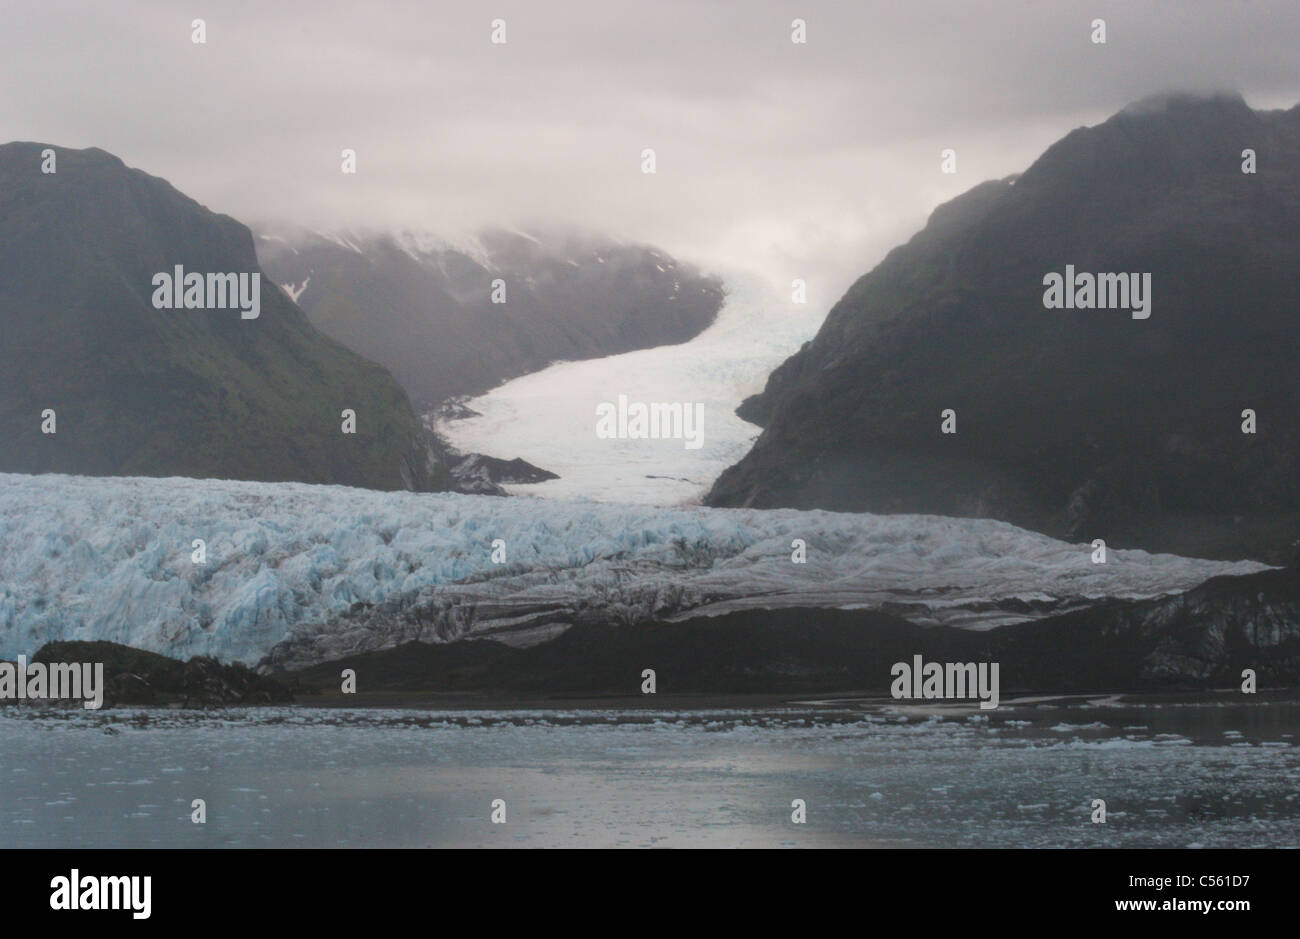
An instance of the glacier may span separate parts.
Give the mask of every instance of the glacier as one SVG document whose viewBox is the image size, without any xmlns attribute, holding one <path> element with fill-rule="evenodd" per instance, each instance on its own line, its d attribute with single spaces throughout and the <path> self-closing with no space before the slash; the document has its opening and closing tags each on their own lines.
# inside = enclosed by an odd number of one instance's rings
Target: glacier
<svg viewBox="0 0 1300 939">
<path fill-rule="evenodd" d="M 1091 546 L 1063 542 L 998 521 L 911 515 L 883 516 L 812 511 L 659 507 L 605 502 L 376 491 L 337 486 L 166 478 L 0 474 L 0 657 L 12 659 L 54 640 L 108 640 L 181 658 L 204 654 L 228 661 L 294 667 L 413 640 L 435 642 L 489 637 L 519 645 L 541 642 L 576 623 L 635 624 L 756 608 L 886 608 L 919 623 L 982 628 L 1029 619 L 1111 597 L 1140 598 L 1183 592 L 1211 577 L 1266 569 L 1255 562 L 1216 562 L 1134 550 L 1111 550 L 1106 564 L 1091 563 Z M 793 540 L 806 541 L 807 563 L 792 563 Z M 193 563 L 194 539 L 205 541 L 206 563 Z M 505 563 L 493 561 L 494 541 L 500 541 Z"/>
<path fill-rule="evenodd" d="M 674 504 L 699 501 L 719 475 L 748 452 L 761 429 L 734 414 L 744 398 L 762 390 L 770 373 L 816 334 L 825 313 L 823 307 L 790 303 L 788 290 L 749 273 L 730 273 L 725 278 L 728 294 L 713 325 L 688 342 L 576 362 L 562 362 L 507 382 L 463 403 L 475 416 L 450 418 L 426 414 L 426 422 L 460 451 L 518 457 L 559 475 L 557 480 L 504 486 L 511 494 L 563 499 L 581 498 L 623 503 Z M 639 402 L 674 402 L 703 406 L 703 447 L 686 450 L 681 440 L 603 439 L 596 435 L 596 406 L 618 400 L 619 394 Z"/>
</svg>

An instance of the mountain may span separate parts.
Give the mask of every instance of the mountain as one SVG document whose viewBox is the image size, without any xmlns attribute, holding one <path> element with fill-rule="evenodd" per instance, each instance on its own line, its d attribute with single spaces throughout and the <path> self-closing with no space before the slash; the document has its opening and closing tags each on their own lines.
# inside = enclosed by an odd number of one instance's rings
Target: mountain
<svg viewBox="0 0 1300 939">
<path fill-rule="evenodd" d="M 325 234 L 301 230 L 284 233 L 268 230 L 258 233 L 258 256 L 275 281 L 289 291 L 320 330 L 391 370 L 423 412 L 452 397 L 482 393 L 510 378 L 536 371 L 556 360 L 578 360 L 687 341 L 712 322 L 724 298 L 720 282 L 650 247 L 583 235 L 537 236 L 495 229 L 453 244 L 411 233 Z M 493 281 L 504 281 L 504 303 L 493 302 Z"/>
<path fill-rule="evenodd" d="M 228 216 L 213 213 L 160 179 L 124 165 L 120 159 L 100 149 L 77 150 L 32 143 L 10 143 L 0 149 L 0 471 L 112 475 L 169 475 L 336 483 L 382 489 L 443 489 L 445 476 L 402 389 L 383 369 L 321 334 L 258 267 L 251 232 Z M 254 273 L 260 277 L 260 309 L 248 319 L 241 309 L 212 308 L 211 297 L 193 298 L 207 309 L 155 308 L 157 273 L 174 274 L 177 265 L 190 274 L 246 274 L 250 298 Z M 355 435 L 342 434 L 343 410 L 355 411 Z M 55 173 L 42 173 L 42 150 L 56 153 Z M 54 410 L 54 433 L 44 433 L 42 413 Z"/>
<path fill-rule="evenodd" d="M 790 507 L 995 517 L 1059 537 L 1204 556 L 1282 559 L 1300 532 L 1300 430 L 1295 420 L 1300 404 L 1300 315 L 1300 109 L 1257 113 L 1236 95 L 1168 96 L 1139 102 L 1099 125 L 1072 131 L 1019 176 L 983 183 L 935 211 L 924 229 L 855 283 L 832 309 L 816 337 L 772 373 L 763 393 L 746 401 L 737 413 L 765 427 L 750 453 L 718 478 L 706 500 L 712 506 Z M 1065 275 L 1069 264 L 1075 272 L 1151 274 L 1148 318 L 1127 309 L 1045 308 L 1047 274 Z M 944 409 L 956 411 L 956 434 L 941 433 Z M 1256 153 L 1257 173 L 1243 173 L 1243 150 Z M 1242 433 L 1245 409 L 1256 414 L 1257 433 Z"/>
</svg>

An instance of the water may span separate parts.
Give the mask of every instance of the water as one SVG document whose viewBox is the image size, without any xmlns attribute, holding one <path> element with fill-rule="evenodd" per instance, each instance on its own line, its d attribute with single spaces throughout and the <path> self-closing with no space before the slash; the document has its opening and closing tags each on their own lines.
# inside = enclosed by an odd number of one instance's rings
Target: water
<svg viewBox="0 0 1300 939">
<path fill-rule="evenodd" d="M 766 710 L 452 712 L 270 708 L 226 712 L 118 711 L 59 716 L 0 711 L 0 847 L 721 846 L 1019 846 L 1240 847 L 1300 845 L 1299 758 L 1294 738 L 1300 706 L 1293 702 L 1183 704 L 1103 700 L 1069 705 L 1020 703 L 986 714 L 809 705 Z M 191 800 L 206 799 L 207 825 L 191 823 Z M 1091 802 L 1106 799 L 1108 823 L 1091 824 Z M 793 799 L 807 802 L 807 825 L 790 823 Z M 494 799 L 506 800 L 506 824 L 488 821 Z"/>
</svg>

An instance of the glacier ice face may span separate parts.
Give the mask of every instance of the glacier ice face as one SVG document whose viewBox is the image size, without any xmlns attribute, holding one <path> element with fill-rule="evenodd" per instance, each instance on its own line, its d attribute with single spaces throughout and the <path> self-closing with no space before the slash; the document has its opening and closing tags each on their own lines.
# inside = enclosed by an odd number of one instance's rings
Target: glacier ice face
<svg viewBox="0 0 1300 939">
<path fill-rule="evenodd" d="M 0 474 L 0 658 L 31 653 L 53 639 L 109 640 L 182 658 L 200 654 L 253 663 L 269 656 L 278 664 L 297 665 L 403 642 L 492 636 L 515 643 L 537 642 L 579 621 L 625 624 L 750 608 L 888 606 L 913 620 L 983 628 L 1109 597 L 1144 597 L 1183 591 L 1215 575 L 1253 573 L 1264 565 L 1207 561 L 1124 550 L 1110 551 L 1106 565 L 1092 564 L 1089 545 L 1071 545 L 997 521 L 926 516 L 876 516 L 815 511 L 678 508 L 448 494 L 390 493 L 334 486 L 161 478 L 104 478 Z M 791 563 L 793 539 L 807 541 L 807 564 Z M 192 563 L 193 540 L 206 542 L 206 564 Z M 506 563 L 492 562 L 495 539 L 504 541 Z"/>
</svg>

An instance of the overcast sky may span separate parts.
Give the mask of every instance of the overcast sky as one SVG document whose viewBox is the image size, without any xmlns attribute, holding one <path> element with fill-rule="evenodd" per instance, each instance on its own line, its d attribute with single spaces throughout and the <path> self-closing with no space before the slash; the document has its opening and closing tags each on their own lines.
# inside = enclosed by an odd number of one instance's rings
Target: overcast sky
<svg viewBox="0 0 1300 939">
<path fill-rule="evenodd" d="M 384 2 L 149 2 L 0 2 L 0 138 L 105 148 L 210 206 L 249 223 L 295 221 L 314 227 L 404 227 L 451 233 L 487 226 L 577 226 L 650 243 L 714 269 L 758 269 L 778 279 L 808 277 L 812 302 L 827 303 L 923 223 L 931 208 L 982 180 L 1020 171 L 1049 144 L 1076 126 L 1100 121 L 1132 100 L 1167 90 L 1236 89 L 1257 109 L 1300 103 L 1300 3 L 1295 0 L 910 0 L 906 2 L 525 0 Z M 340 173 L 340 150 L 358 151 L 358 174 Z M 940 150 L 956 149 L 958 173 L 940 174 Z M 207 44 L 192 43 L 190 20 L 206 19 Z M 490 22 L 506 19 L 506 44 L 490 43 Z M 641 173 L 641 150 L 656 150 L 658 173 Z M 807 22 L 807 44 L 791 43 L 791 20 Z M 1106 19 L 1107 44 L 1091 43 L 1092 20 Z"/>
</svg>

